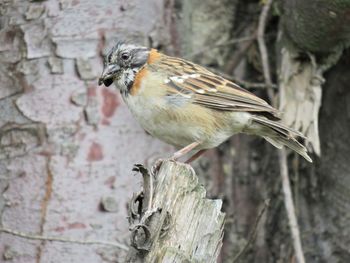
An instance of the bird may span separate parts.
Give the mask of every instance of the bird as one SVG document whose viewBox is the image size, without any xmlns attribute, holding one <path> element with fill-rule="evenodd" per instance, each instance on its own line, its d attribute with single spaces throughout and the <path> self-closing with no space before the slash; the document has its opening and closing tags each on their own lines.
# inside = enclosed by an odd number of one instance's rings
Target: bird
<svg viewBox="0 0 350 263">
<path fill-rule="evenodd" d="M 303 134 L 283 124 L 280 118 L 280 112 L 265 101 L 231 81 L 224 78 L 199 65 L 181 58 L 169 56 L 160 52 L 156 49 L 120 41 L 104 56 L 104 66 L 103 71 L 98 81 L 99 86 L 103 84 L 107 87 L 114 83 L 132 114 L 140 124 L 150 135 L 179 148 L 170 158 L 176 160 L 191 152 L 195 153 L 186 162 L 190 162 L 196 159 L 206 150 L 217 147 L 235 134 L 240 133 L 260 136 L 279 149 L 285 146 L 296 152 L 308 161 L 312 162 L 305 146 L 298 141 L 305 138 Z"/>
</svg>

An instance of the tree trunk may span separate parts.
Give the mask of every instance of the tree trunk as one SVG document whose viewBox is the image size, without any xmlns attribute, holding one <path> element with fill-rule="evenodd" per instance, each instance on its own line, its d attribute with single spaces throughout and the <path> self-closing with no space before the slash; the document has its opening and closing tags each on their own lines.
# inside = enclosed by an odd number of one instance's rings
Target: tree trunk
<svg viewBox="0 0 350 263">
<path fill-rule="evenodd" d="M 102 70 L 102 53 L 107 50 L 119 39 L 127 39 L 148 45 L 149 39 L 156 43 L 161 43 L 167 40 L 167 29 L 163 16 L 166 9 L 161 1 L 123 1 L 119 0 L 85 1 L 56 0 L 40 1 L 21 1 L 8 0 L 0 2 L 0 175 L 0 215 L 2 227 L 24 233 L 78 240 L 95 240 L 117 242 L 125 246 L 129 241 L 127 214 L 127 204 L 132 192 L 137 189 L 138 180 L 129 173 L 134 163 L 141 162 L 148 163 L 171 152 L 172 148 L 148 136 L 133 119 L 116 90 L 97 87 L 97 78 Z M 0 260 L 11 260 L 16 263 L 47 262 L 121 262 L 127 251 L 108 245 L 83 245 L 75 243 L 28 240 L 0 232 Z"/>
</svg>

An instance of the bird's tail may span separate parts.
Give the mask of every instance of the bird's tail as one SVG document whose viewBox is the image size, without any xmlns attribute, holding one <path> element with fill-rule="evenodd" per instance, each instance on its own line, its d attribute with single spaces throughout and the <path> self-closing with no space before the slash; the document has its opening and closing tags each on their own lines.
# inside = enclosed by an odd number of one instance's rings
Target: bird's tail
<svg viewBox="0 0 350 263">
<path fill-rule="evenodd" d="M 281 149 L 283 145 L 284 145 L 296 152 L 306 159 L 307 161 L 312 162 L 312 160 L 308 155 L 306 147 L 301 144 L 296 138 L 305 138 L 303 134 L 284 125 L 279 122 L 274 121 L 261 117 L 257 116 L 253 116 L 252 119 L 253 123 L 252 128 L 254 129 L 254 133 L 261 136 L 277 148 Z"/>
</svg>

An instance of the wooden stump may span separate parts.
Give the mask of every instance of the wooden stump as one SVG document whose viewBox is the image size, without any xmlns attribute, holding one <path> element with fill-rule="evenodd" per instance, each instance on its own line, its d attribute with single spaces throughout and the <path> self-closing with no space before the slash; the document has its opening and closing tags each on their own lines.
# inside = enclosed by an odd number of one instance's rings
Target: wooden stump
<svg viewBox="0 0 350 263">
<path fill-rule="evenodd" d="M 198 179 L 192 167 L 188 165 L 171 161 L 165 161 L 154 179 L 142 165 L 135 165 L 135 170 L 139 171 L 143 174 L 144 182 L 143 191 L 132 198 L 129 209 L 130 215 L 130 229 L 132 233 L 131 246 L 128 257 L 127 262 L 216 262 L 222 245 L 224 219 L 225 215 L 221 212 L 222 200 L 206 200 L 206 192 L 204 188 L 198 184 Z"/>
</svg>

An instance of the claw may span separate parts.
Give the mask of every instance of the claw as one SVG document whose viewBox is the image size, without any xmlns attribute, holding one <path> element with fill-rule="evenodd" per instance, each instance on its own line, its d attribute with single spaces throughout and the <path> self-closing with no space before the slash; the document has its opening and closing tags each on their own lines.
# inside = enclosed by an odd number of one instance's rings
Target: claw
<svg viewBox="0 0 350 263">
<path fill-rule="evenodd" d="M 158 161 L 157 159 L 153 165 L 152 164 L 151 170 L 151 174 L 154 176 L 158 173 L 162 165 L 165 160 L 163 159 L 158 159 Z"/>
</svg>

